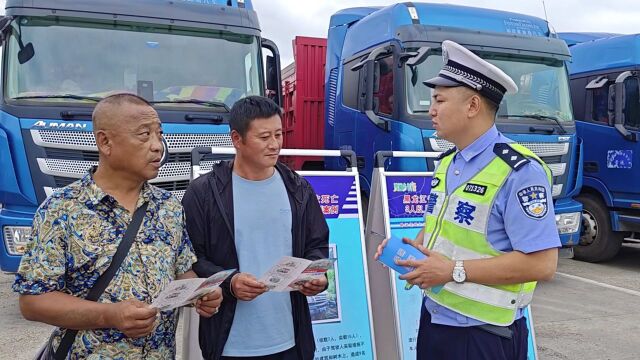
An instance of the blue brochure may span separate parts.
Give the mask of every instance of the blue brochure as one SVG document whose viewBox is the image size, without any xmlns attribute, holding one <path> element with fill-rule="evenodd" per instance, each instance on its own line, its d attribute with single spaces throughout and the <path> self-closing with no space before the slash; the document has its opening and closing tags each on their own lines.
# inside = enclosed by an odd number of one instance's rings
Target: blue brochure
<svg viewBox="0 0 640 360">
<path fill-rule="evenodd" d="M 420 260 L 426 258 L 426 255 L 410 244 L 404 243 L 402 239 L 395 236 L 391 236 L 378 260 L 378 261 L 401 274 L 405 274 L 414 270 L 414 268 L 406 266 L 401 266 L 395 263 L 396 260 Z M 442 288 L 442 286 L 436 286 L 431 289 L 437 294 Z M 408 290 L 413 286 L 408 283 L 406 289 Z"/>
<path fill-rule="evenodd" d="M 405 266 L 400 266 L 395 263 L 396 260 L 420 260 L 426 258 L 426 255 L 411 245 L 403 242 L 403 240 L 393 235 L 388 241 L 381 255 L 378 259 L 378 261 L 391 268 L 402 275 L 414 270 L 414 268 Z"/>
</svg>

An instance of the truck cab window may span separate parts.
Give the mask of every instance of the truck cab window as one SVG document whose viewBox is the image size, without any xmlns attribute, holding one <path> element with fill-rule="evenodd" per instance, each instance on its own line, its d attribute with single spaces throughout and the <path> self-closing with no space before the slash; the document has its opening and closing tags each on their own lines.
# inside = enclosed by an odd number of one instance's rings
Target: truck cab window
<svg viewBox="0 0 640 360">
<path fill-rule="evenodd" d="M 393 113 L 394 105 L 394 93 L 393 58 L 391 55 L 378 60 L 380 71 L 378 92 L 374 92 L 374 98 L 377 99 L 378 107 L 378 112 L 383 114 L 390 115 Z"/>
<path fill-rule="evenodd" d="M 565 65 L 562 61 L 554 59 L 543 59 L 537 58 L 508 56 L 497 53 L 478 53 L 484 59 L 501 69 L 513 79 L 518 86 L 519 90 L 516 94 L 505 96 L 498 111 L 498 120 L 507 118 L 511 121 L 520 119 L 525 122 L 528 115 L 542 115 L 556 118 L 562 122 L 573 122 L 568 81 Z M 429 109 L 431 92 L 422 82 L 436 76 L 442 65 L 442 58 L 440 54 L 429 55 L 425 61 L 413 69 L 405 65 L 405 71 L 407 94 L 407 105 L 410 113 L 427 113 Z M 417 78 L 415 85 L 411 78 Z"/>
<path fill-rule="evenodd" d="M 342 91 L 343 103 L 344 105 L 353 109 L 358 109 L 358 96 L 359 78 L 361 71 L 352 71 L 351 68 L 359 61 L 357 59 L 348 63 L 343 66 L 343 72 Z"/>
<path fill-rule="evenodd" d="M 609 88 L 606 84 L 605 86 L 598 88 L 590 90 L 592 93 L 592 111 L 591 120 L 598 123 L 607 124 L 609 123 L 608 102 L 609 92 Z"/>
<path fill-rule="evenodd" d="M 191 99 L 222 102 L 230 107 L 241 97 L 249 95 L 262 95 L 260 49 L 257 37 L 217 30 L 195 30 L 187 28 L 157 26 L 153 27 L 123 22 L 109 24 L 62 18 L 55 19 L 20 17 L 22 40 L 33 43 L 36 55 L 23 65 L 19 63 L 17 53 L 21 50 L 16 37 L 17 25 L 7 43 L 7 76 L 5 84 L 5 96 L 9 98 L 40 97 L 36 99 L 22 101 L 75 102 L 81 101 L 68 98 L 57 98 L 43 99 L 44 96 L 63 95 L 102 97 L 114 91 L 140 92 L 141 86 L 149 92 L 144 95 L 154 101 L 174 101 Z M 183 104 L 179 107 L 202 107 L 195 104 Z M 174 103 L 158 106 L 179 106 Z M 237 62 L 231 59 L 245 59 Z"/>
</svg>

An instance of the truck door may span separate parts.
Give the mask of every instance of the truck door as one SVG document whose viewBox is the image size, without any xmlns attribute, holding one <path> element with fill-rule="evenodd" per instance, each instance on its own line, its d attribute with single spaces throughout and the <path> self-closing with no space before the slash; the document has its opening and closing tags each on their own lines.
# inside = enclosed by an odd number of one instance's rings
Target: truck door
<svg viewBox="0 0 640 360">
<path fill-rule="evenodd" d="M 587 91 L 587 106 L 592 110 L 587 112 L 588 122 L 581 124 L 578 130 L 579 135 L 585 140 L 584 166 L 585 176 L 594 177 L 604 182 L 615 199 L 626 198 L 632 193 L 638 193 L 637 181 L 640 176 L 640 145 L 638 141 L 640 125 L 640 99 L 638 75 L 634 72 L 624 72 L 617 77 L 615 81 L 602 76 L 592 79 L 586 87 Z"/>
</svg>

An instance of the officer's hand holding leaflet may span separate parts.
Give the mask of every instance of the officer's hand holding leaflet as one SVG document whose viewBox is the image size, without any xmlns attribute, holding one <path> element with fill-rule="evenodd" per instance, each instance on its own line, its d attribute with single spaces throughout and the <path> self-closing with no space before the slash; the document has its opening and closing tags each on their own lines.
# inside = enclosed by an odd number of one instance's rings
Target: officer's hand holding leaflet
<svg viewBox="0 0 640 360">
<path fill-rule="evenodd" d="M 426 256 L 410 243 L 392 235 L 386 243 L 386 244 L 377 260 L 401 274 L 405 274 L 414 270 L 416 268 L 401 266 L 396 263 L 399 260 L 423 260 Z"/>
<path fill-rule="evenodd" d="M 400 279 L 405 280 L 409 283 L 418 286 L 422 289 L 433 288 L 434 292 L 439 292 L 443 285 L 453 280 L 452 275 L 455 263 L 441 254 L 430 250 L 411 242 L 412 245 L 417 247 L 426 257 L 421 260 L 397 260 L 396 265 L 414 268 L 414 270 L 400 276 Z"/>
<path fill-rule="evenodd" d="M 408 274 L 415 271 L 416 267 L 408 264 L 407 261 L 421 261 L 427 258 L 422 246 L 407 238 L 401 239 L 393 236 L 383 242 L 380 254 L 376 254 L 376 259 L 383 264 L 391 268 L 402 275 Z M 435 292 L 439 292 L 443 286 L 435 286 L 432 290 Z"/>
</svg>

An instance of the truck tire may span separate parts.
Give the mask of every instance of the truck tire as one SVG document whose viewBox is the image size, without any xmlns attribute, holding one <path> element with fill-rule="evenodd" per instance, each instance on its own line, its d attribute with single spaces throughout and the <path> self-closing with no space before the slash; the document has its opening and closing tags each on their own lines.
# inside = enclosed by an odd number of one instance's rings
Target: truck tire
<svg viewBox="0 0 640 360">
<path fill-rule="evenodd" d="M 589 262 L 600 262 L 609 260 L 615 256 L 619 251 L 621 247 L 624 234 L 612 231 L 610 216 L 605 204 L 596 196 L 591 194 L 581 194 L 576 199 L 583 204 L 582 223 L 583 227 L 580 240 L 580 244 L 574 248 L 575 256 L 576 259 Z"/>
</svg>

